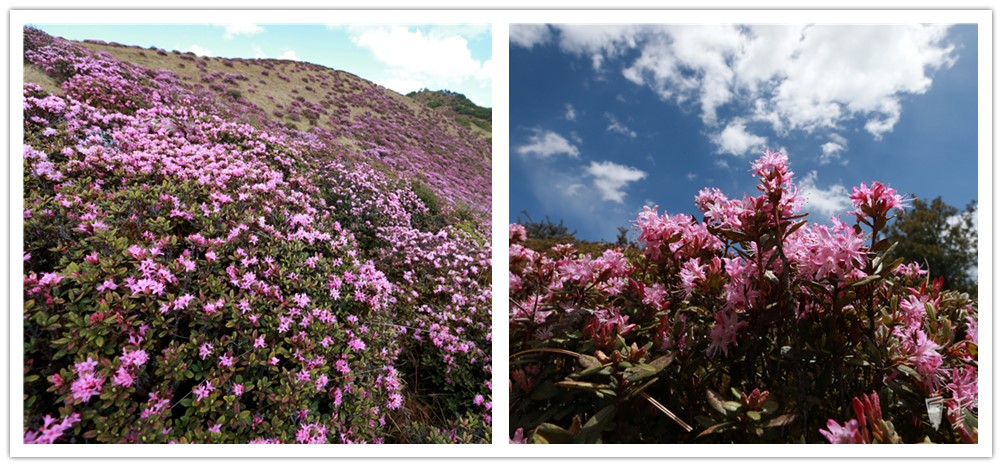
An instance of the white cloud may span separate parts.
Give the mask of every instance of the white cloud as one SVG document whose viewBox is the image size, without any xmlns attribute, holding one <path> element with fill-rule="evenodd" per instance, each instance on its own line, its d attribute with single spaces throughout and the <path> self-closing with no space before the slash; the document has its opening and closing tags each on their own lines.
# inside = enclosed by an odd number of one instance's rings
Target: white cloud
<svg viewBox="0 0 1002 467">
<path fill-rule="evenodd" d="M 608 66 L 608 59 L 632 50 L 635 54 L 620 71 L 627 80 L 651 89 L 663 99 L 684 106 L 696 106 L 705 125 L 713 129 L 719 128 L 717 111 L 725 105 L 744 121 L 768 123 L 776 133 L 830 131 L 858 120 L 875 140 L 894 129 L 901 116 L 903 97 L 925 93 L 931 87 L 935 70 L 952 66 L 956 58 L 946 36 L 949 25 L 715 25 L 621 26 L 569 25 L 553 27 L 562 50 L 590 59 L 593 66 Z"/>
<path fill-rule="evenodd" d="M 573 121 L 576 120 L 576 112 L 574 108 L 571 104 L 566 104 L 565 115 L 565 119 L 569 121 Z"/>
<path fill-rule="evenodd" d="M 617 120 L 615 116 L 607 112 L 605 115 L 611 124 L 607 127 L 607 131 L 611 131 L 628 137 L 634 140 L 637 136 L 637 133 L 624 125 Z"/>
<path fill-rule="evenodd" d="M 582 184 L 578 183 L 572 183 L 562 188 L 562 191 L 565 197 L 572 197 L 578 195 L 583 188 L 586 187 Z"/>
<path fill-rule="evenodd" d="M 535 128 L 534 134 L 530 136 L 527 144 L 517 147 L 516 152 L 523 155 L 531 154 L 546 158 L 551 156 L 565 154 L 573 158 L 577 158 L 579 154 L 579 149 L 561 136 L 551 131 L 543 131 Z"/>
<path fill-rule="evenodd" d="M 471 39 L 478 37 L 485 34 L 490 34 L 492 25 L 486 24 L 446 24 L 435 25 L 430 28 L 429 33 L 432 37 L 445 38 L 453 36 L 462 36 Z"/>
<path fill-rule="evenodd" d="M 285 52 L 278 57 L 278 59 L 283 59 L 288 60 L 299 61 L 299 59 L 295 51 L 293 50 L 286 50 Z"/>
<path fill-rule="evenodd" d="M 725 153 L 740 156 L 756 151 L 763 150 L 767 142 L 767 138 L 750 133 L 746 129 L 746 122 L 742 119 L 738 118 L 733 120 L 718 134 L 712 137 L 713 142 L 717 145 L 717 152 L 721 154 Z"/>
<path fill-rule="evenodd" d="M 586 169 L 586 173 L 593 177 L 594 186 L 598 189 L 602 196 L 603 200 L 613 201 L 622 204 L 626 196 L 625 187 L 630 183 L 643 179 L 648 175 L 644 171 L 631 167 L 620 165 L 610 161 L 594 162 L 593 160 Z"/>
<path fill-rule="evenodd" d="M 797 185 L 800 194 L 804 199 L 804 209 L 812 214 L 828 217 L 848 211 L 851 207 L 848 190 L 843 185 L 833 184 L 826 188 L 817 187 L 817 171 L 810 171 Z"/>
<path fill-rule="evenodd" d="M 826 165 L 836 159 L 841 159 L 841 153 L 847 149 L 848 141 L 840 135 L 834 133 L 829 135 L 830 141 L 827 142 L 821 145 L 822 154 L 820 160 L 820 165 Z"/>
<path fill-rule="evenodd" d="M 961 212 L 957 215 L 951 216 L 946 219 L 947 224 L 951 227 L 959 225 L 963 225 L 964 219 L 967 215 L 965 208 L 961 208 Z M 979 206 L 975 205 L 973 212 L 971 214 L 972 225 L 976 235 L 980 232 L 978 230 L 979 210 Z M 976 260 L 976 264 L 967 271 L 976 281 L 979 276 L 979 265 Z M 973 254 L 977 257 L 978 251 L 976 242 L 977 240 L 977 235 L 975 238 L 975 243 L 972 247 Z M 947 232 L 943 232 L 944 237 Z"/>
<path fill-rule="evenodd" d="M 531 48 L 537 45 L 546 43 L 550 38 L 550 32 L 548 26 L 544 24 L 511 24 L 509 27 L 509 39 L 510 43 L 527 48 Z"/>
<path fill-rule="evenodd" d="M 473 57 L 467 39 L 459 35 L 444 35 L 440 32 L 426 34 L 420 30 L 399 26 L 386 27 L 349 27 L 348 31 L 354 44 L 372 52 L 376 59 L 385 65 L 388 78 L 377 81 L 398 92 L 405 93 L 424 87 L 432 89 L 455 88 L 463 83 L 475 83 L 479 86 L 490 86 L 493 64 L 491 60 L 479 61 Z M 406 83 L 421 83 L 417 87 L 405 88 L 392 87 Z"/>
<path fill-rule="evenodd" d="M 265 30 L 262 27 L 254 23 L 240 22 L 234 23 L 218 23 L 214 25 L 224 28 L 224 39 L 228 40 L 240 35 L 255 35 Z"/>
<path fill-rule="evenodd" d="M 648 27 L 643 25 L 580 25 L 567 24 L 554 26 L 559 32 L 559 45 L 563 51 L 592 56 L 599 54 L 603 56 L 614 56 L 628 49 L 636 47 L 639 39 Z"/>
<path fill-rule="evenodd" d="M 686 176 L 689 181 L 692 181 L 696 179 L 697 178 L 697 174 L 690 172 L 686 175 Z"/>
<path fill-rule="evenodd" d="M 188 48 L 187 51 L 191 52 L 197 55 L 205 57 L 211 56 L 211 51 L 196 44 L 194 44 Z"/>
</svg>

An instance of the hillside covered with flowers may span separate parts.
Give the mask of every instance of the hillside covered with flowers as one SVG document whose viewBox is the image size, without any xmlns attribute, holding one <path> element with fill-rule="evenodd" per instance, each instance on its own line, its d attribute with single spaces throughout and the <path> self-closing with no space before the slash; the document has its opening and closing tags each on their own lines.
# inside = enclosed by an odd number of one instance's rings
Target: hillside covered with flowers
<svg viewBox="0 0 1002 467">
<path fill-rule="evenodd" d="M 111 44 L 70 42 L 29 27 L 24 30 L 24 117 L 23 374 L 25 442 L 191 443 L 489 442 L 491 416 L 490 145 L 484 137 L 419 104 L 355 76 L 310 64 L 277 60 L 230 60 Z"/>
</svg>

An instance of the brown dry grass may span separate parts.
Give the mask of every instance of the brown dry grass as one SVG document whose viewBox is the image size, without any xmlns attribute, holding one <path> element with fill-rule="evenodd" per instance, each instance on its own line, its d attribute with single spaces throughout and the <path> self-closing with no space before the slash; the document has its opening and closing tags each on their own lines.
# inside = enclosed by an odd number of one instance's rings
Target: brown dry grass
<svg viewBox="0 0 1002 467">
<path fill-rule="evenodd" d="M 45 91 L 52 94 L 62 94 L 60 85 L 51 77 L 34 65 L 26 63 L 24 67 L 24 82 L 38 84 Z"/>
</svg>

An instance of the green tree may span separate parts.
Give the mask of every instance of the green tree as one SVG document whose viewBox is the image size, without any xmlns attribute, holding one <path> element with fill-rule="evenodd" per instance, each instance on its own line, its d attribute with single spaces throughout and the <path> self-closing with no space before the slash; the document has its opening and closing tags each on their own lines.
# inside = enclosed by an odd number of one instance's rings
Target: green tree
<svg viewBox="0 0 1002 467">
<path fill-rule="evenodd" d="M 972 200 L 963 211 L 942 201 L 940 196 L 930 201 L 915 199 L 912 206 L 891 225 L 888 237 L 893 242 L 899 242 L 894 254 L 905 258 L 906 262 L 915 261 L 928 266 L 930 278 L 944 277 L 944 288 L 977 294 L 977 280 L 971 274 L 977 266 L 977 235 L 976 218 L 977 204 Z"/>
</svg>

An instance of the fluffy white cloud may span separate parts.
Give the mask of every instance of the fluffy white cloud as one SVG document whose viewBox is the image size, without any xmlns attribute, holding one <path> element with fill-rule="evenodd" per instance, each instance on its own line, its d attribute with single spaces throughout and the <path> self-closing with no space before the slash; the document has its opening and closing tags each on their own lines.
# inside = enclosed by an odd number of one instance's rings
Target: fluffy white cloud
<svg viewBox="0 0 1002 467">
<path fill-rule="evenodd" d="M 191 52 L 197 55 L 205 57 L 211 56 L 211 51 L 196 44 L 194 44 L 188 48 L 187 51 Z"/>
<path fill-rule="evenodd" d="M 471 82 L 490 87 L 493 64 L 491 60 L 479 61 L 473 57 L 467 39 L 459 35 L 445 35 L 440 29 L 426 34 L 420 30 L 399 26 L 386 27 L 353 27 L 348 29 L 353 43 L 372 52 L 376 59 L 387 67 L 388 78 L 378 81 L 403 94 L 423 87 L 434 89 L 443 88 L 455 88 L 458 84 Z M 409 83 L 421 83 L 417 87 L 401 88 L 392 86 Z"/>
<path fill-rule="evenodd" d="M 744 121 L 767 123 L 779 135 L 792 131 L 830 131 L 858 120 L 876 140 L 893 129 L 899 120 L 904 96 L 925 93 L 932 84 L 933 71 L 954 64 L 953 46 L 946 41 L 947 25 L 666 25 L 562 25 L 553 27 L 532 43 L 539 43 L 553 38 L 563 50 L 591 60 L 594 67 L 603 66 L 611 58 L 631 49 L 635 54 L 621 71 L 625 79 L 653 90 L 664 100 L 698 108 L 704 124 L 713 129 L 719 129 L 718 110 L 725 105 Z M 728 126 L 733 137 L 741 136 L 732 119 Z M 833 144 L 829 146 L 829 155 L 839 152 Z"/>
<path fill-rule="evenodd" d="M 299 60 L 299 59 L 295 51 L 293 50 L 287 50 L 277 58 L 281 59 L 297 61 Z"/>
<path fill-rule="evenodd" d="M 615 116 L 607 112 L 605 115 L 611 124 L 607 127 L 607 131 L 611 131 L 633 139 L 637 138 L 637 133 L 621 123 L 617 120 Z"/>
<path fill-rule="evenodd" d="M 696 179 L 697 178 L 697 174 L 690 172 L 686 174 L 686 176 L 689 181 L 692 181 Z"/>
<path fill-rule="evenodd" d="M 565 115 L 565 119 L 569 121 L 573 121 L 576 120 L 576 115 L 577 115 L 574 107 L 570 104 L 566 104 Z"/>
<path fill-rule="evenodd" d="M 527 144 L 517 147 L 516 152 L 523 155 L 531 154 L 546 158 L 551 156 L 565 154 L 573 158 L 577 158 L 579 154 L 578 148 L 563 137 L 558 134 L 548 130 L 544 131 L 535 129 Z"/>
<path fill-rule="evenodd" d="M 826 165 L 836 159 L 841 159 L 841 153 L 847 149 L 848 143 L 846 139 L 840 135 L 834 133 L 829 135 L 830 141 L 827 142 L 821 145 L 821 152 L 820 165 Z"/>
<path fill-rule="evenodd" d="M 797 185 L 800 194 L 804 199 L 804 209 L 809 213 L 826 217 L 847 212 L 851 207 L 848 190 L 843 185 L 833 184 L 826 188 L 817 187 L 817 171 L 810 171 Z"/>
<path fill-rule="evenodd" d="M 746 122 L 742 119 L 738 118 L 733 120 L 718 134 L 712 137 L 714 144 L 716 144 L 718 153 L 723 154 L 731 154 L 737 156 L 741 156 L 753 152 L 762 150 L 765 146 L 767 142 L 767 138 L 750 133 L 746 129 Z"/>
<path fill-rule="evenodd" d="M 599 190 L 603 200 L 613 201 L 622 204 L 626 195 L 625 188 L 629 183 L 638 181 L 645 178 L 648 175 L 644 171 L 631 167 L 620 165 L 610 161 L 606 161 L 596 162 L 592 161 L 586 169 L 586 173 L 592 177 L 594 186 Z"/>
<path fill-rule="evenodd" d="M 544 24 L 511 24 L 509 27 L 509 39 L 510 43 L 527 48 L 531 48 L 537 45 L 546 43 L 550 37 L 550 32 L 548 26 Z"/>
<path fill-rule="evenodd" d="M 255 35 L 265 30 L 262 27 L 254 23 L 242 22 L 238 22 L 234 23 L 219 23 L 215 25 L 224 28 L 224 39 L 228 40 L 240 35 Z"/>
</svg>

